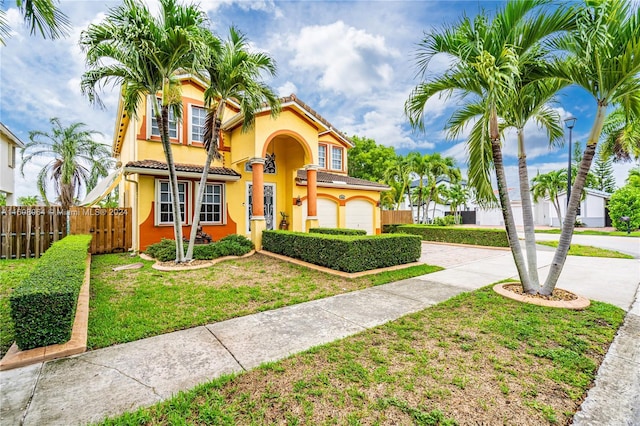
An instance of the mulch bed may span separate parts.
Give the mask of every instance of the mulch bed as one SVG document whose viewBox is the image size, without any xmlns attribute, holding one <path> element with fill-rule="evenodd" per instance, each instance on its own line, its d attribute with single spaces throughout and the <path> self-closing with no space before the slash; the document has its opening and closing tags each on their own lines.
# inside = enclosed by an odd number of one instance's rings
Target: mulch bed
<svg viewBox="0 0 640 426">
<path fill-rule="evenodd" d="M 513 283 L 515 284 L 508 284 L 503 286 L 504 289 L 520 295 L 523 295 L 528 297 L 548 300 L 555 301 L 568 301 L 577 300 L 578 296 L 571 292 L 561 289 L 554 289 L 551 295 L 548 296 L 539 294 L 528 294 L 524 293 L 522 285 Z"/>
</svg>

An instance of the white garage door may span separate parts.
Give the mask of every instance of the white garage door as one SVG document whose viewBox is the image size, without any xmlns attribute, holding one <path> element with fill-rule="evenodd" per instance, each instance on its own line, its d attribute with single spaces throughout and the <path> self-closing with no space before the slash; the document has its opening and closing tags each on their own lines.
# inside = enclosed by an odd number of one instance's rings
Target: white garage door
<svg viewBox="0 0 640 426">
<path fill-rule="evenodd" d="M 352 229 L 363 229 L 370 235 L 374 234 L 373 226 L 374 206 L 369 202 L 362 200 L 353 200 L 346 203 L 346 227 Z"/>
<path fill-rule="evenodd" d="M 338 204 L 328 199 L 318 198 L 317 201 L 317 214 L 320 228 L 337 228 Z M 306 231 L 307 207 L 307 202 L 305 199 L 301 207 L 303 212 L 302 217 L 302 224 L 301 229 Z"/>
</svg>

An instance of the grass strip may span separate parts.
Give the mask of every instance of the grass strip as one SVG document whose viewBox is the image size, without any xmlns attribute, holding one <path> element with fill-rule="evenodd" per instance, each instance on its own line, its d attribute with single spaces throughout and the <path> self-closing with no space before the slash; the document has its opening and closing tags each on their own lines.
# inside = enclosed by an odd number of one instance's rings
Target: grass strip
<svg viewBox="0 0 640 426">
<path fill-rule="evenodd" d="M 594 257 L 613 258 L 634 259 L 633 255 L 630 255 L 616 251 L 596 247 L 577 244 L 571 244 L 568 254 L 575 256 Z M 558 244 L 558 241 L 536 241 L 536 244 L 557 248 Z"/>
<path fill-rule="evenodd" d="M 209 268 L 187 271 L 160 272 L 151 268 L 152 262 L 119 254 L 93 256 L 91 271 L 91 293 L 88 338 L 88 347 L 94 349 L 137 340 L 174 331 L 322 298 L 430 273 L 443 269 L 436 266 L 420 265 L 353 279 L 341 278 L 258 254 L 247 258 L 223 262 Z M 135 270 L 113 271 L 114 267 L 141 261 L 145 267 Z"/>
<path fill-rule="evenodd" d="M 625 231 L 608 231 L 586 230 L 574 229 L 574 234 L 585 235 L 596 235 L 615 236 L 619 236 L 640 237 L 640 231 L 633 231 L 629 234 Z M 561 234 L 561 229 L 554 229 L 538 230 L 538 229 L 534 232 L 544 234 Z"/>
<path fill-rule="evenodd" d="M 466 424 L 516 424 L 521 425 L 568 424 L 592 383 L 597 369 L 624 318 L 624 311 L 612 305 L 596 302 L 584 311 L 563 310 L 524 304 L 498 296 L 489 286 L 471 293 L 464 293 L 443 303 L 353 336 L 328 344 L 236 376 L 224 376 L 151 407 L 103 421 L 104 425 L 208 424 L 225 425 L 282 424 L 392 424 L 443 425 Z"/>
</svg>

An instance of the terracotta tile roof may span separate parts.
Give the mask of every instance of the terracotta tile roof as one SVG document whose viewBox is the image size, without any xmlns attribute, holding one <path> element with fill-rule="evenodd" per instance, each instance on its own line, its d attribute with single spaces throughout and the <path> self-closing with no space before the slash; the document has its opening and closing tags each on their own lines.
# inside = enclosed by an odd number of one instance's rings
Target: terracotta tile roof
<svg viewBox="0 0 640 426">
<path fill-rule="evenodd" d="M 167 164 L 156 160 L 142 160 L 140 161 L 133 161 L 126 164 L 125 168 L 138 168 L 154 170 L 168 170 Z M 202 173 L 204 167 L 202 166 L 187 164 L 180 164 L 176 163 L 175 166 L 177 172 L 181 172 Z M 210 174 L 220 175 L 235 176 L 239 177 L 242 175 L 231 169 L 223 167 L 210 167 Z"/>
<path fill-rule="evenodd" d="M 377 188 L 381 190 L 388 190 L 389 188 L 387 185 L 366 180 L 352 177 L 345 175 L 331 173 L 322 171 L 317 171 L 317 183 L 340 184 L 351 186 L 363 186 Z M 307 179 L 305 170 L 298 170 L 296 181 L 299 183 L 306 183 Z"/>
</svg>

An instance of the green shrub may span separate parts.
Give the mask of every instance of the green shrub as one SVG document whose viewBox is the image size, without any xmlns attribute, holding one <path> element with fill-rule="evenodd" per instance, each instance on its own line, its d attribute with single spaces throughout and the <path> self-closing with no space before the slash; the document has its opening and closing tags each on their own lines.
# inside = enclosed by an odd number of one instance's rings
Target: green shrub
<svg viewBox="0 0 640 426">
<path fill-rule="evenodd" d="M 11 316 L 14 323 L 16 344 L 22 350 L 29 349 L 67 342 L 71 337 L 78 297 L 84 278 L 88 249 L 91 239 L 91 235 L 69 235 L 51 246 L 40 259 L 32 272 L 13 292 L 10 297 Z"/>
<path fill-rule="evenodd" d="M 502 229 L 478 229 L 462 227 L 448 227 L 428 225 L 403 225 L 396 227 L 396 232 L 416 235 L 420 236 L 422 240 L 449 243 L 467 244 L 483 246 L 502 247 L 509 247 L 506 231 Z"/>
<path fill-rule="evenodd" d="M 321 266 L 351 273 L 398 265 L 415 261 L 421 256 L 421 243 L 419 238 L 415 236 L 403 235 L 353 236 L 315 234 L 283 231 L 263 231 L 263 248 L 268 251 L 298 259 Z"/>
<path fill-rule="evenodd" d="M 434 220 L 434 225 L 437 226 L 449 226 L 456 225 L 456 221 L 455 216 L 451 215 L 447 215 L 447 216 L 440 217 L 436 217 Z"/>
<path fill-rule="evenodd" d="M 615 228 L 620 231 L 634 230 L 640 228 L 640 187 L 633 186 L 628 184 L 617 190 L 612 194 L 608 204 L 609 215 Z M 629 217 L 629 223 L 621 221 L 621 217 Z"/>
<path fill-rule="evenodd" d="M 366 235 L 366 231 L 358 229 L 338 228 L 310 228 L 308 233 L 315 233 L 333 235 Z"/>
<path fill-rule="evenodd" d="M 209 244 L 199 244 L 194 246 L 193 259 L 198 260 L 211 260 L 219 257 L 230 256 L 241 256 L 250 252 L 254 247 L 252 242 L 244 236 L 233 234 L 225 237 L 217 242 L 213 242 Z M 163 239 L 158 243 L 153 244 L 147 247 L 146 253 L 157 260 L 163 262 L 175 260 L 175 256 L 176 250 L 175 241 L 170 239 Z M 185 250 L 187 249 L 187 245 L 185 245 Z"/>
</svg>

